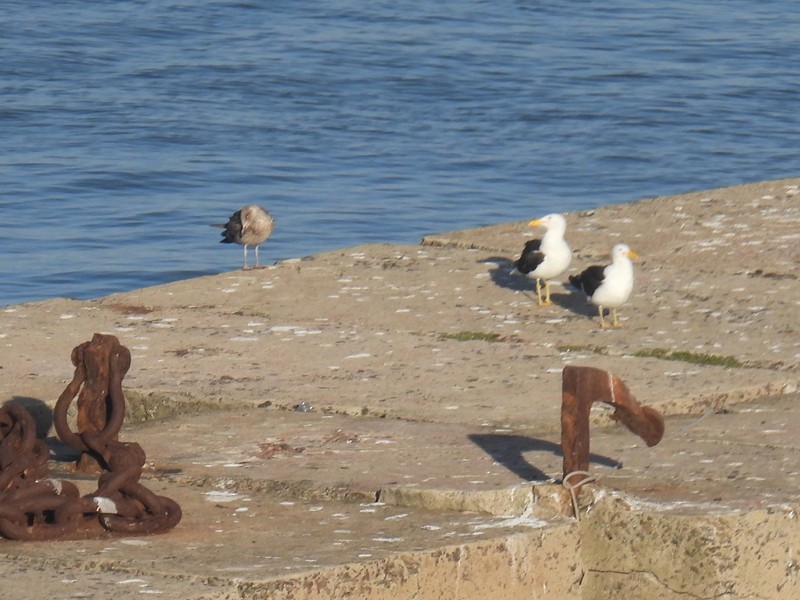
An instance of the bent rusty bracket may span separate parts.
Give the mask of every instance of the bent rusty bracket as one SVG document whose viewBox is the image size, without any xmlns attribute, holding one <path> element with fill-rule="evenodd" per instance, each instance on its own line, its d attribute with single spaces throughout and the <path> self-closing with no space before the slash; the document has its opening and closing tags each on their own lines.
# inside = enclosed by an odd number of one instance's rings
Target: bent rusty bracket
<svg viewBox="0 0 800 600">
<path fill-rule="evenodd" d="M 664 434 L 665 427 L 663 417 L 653 408 L 641 406 L 630 392 L 624 382 L 610 372 L 592 367 L 566 366 L 562 373 L 562 409 L 561 413 L 563 464 L 563 475 L 565 482 L 569 475 L 571 489 L 575 489 L 589 478 L 590 433 L 589 429 L 591 405 L 597 400 L 615 407 L 611 418 L 622 423 L 631 431 L 643 439 L 647 445 L 652 447 L 660 442 Z"/>
</svg>

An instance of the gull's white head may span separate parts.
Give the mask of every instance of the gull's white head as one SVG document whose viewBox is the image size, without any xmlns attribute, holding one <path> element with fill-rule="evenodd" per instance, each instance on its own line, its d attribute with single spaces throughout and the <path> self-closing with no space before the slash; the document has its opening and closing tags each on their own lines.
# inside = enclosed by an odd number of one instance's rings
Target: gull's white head
<svg viewBox="0 0 800 600">
<path fill-rule="evenodd" d="M 619 243 L 614 245 L 611 252 L 612 259 L 616 260 L 618 258 L 625 258 L 634 259 L 638 258 L 638 254 L 631 250 L 628 245 L 623 243 Z"/>
<path fill-rule="evenodd" d="M 556 213 L 552 213 L 531 221 L 527 225 L 531 227 L 540 226 L 545 227 L 548 231 L 552 229 L 561 229 L 563 232 L 566 228 L 566 220 L 563 215 Z"/>
</svg>

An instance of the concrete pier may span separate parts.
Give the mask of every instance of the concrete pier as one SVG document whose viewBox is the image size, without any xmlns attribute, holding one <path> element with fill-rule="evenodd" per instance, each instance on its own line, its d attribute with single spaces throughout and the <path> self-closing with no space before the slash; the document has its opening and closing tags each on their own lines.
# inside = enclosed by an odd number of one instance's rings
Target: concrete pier
<svg viewBox="0 0 800 600">
<path fill-rule="evenodd" d="M 580 294 L 554 283 L 552 307 L 537 307 L 533 281 L 509 273 L 526 239 L 540 233 L 525 226 L 532 213 L 511 224 L 426 236 L 419 245 L 364 245 L 279 263 L 266 269 L 225 273 L 83 301 L 66 298 L 0 308 L 0 395 L 30 409 L 47 436 L 49 411 L 72 376 L 71 349 L 97 332 L 114 334 L 132 353 L 132 366 L 123 383 L 130 410 L 120 438 L 138 442 L 147 453 L 146 486 L 181 503 L 185 517 L 175 529 L 163 535 L 43 542 L 0 541 L 3 594 L 41 598 L 140 598 L 144 594 L 196 599 L 416 599 L 785 598 L 800 596 L 798 507 L 800 496 L 800 407 L 800 178 L 658 198 L 568 214 L 567 238 L 575 252 L 570 273 L 606 261 L 612 245 L 622 240 L 639 254 L 633 298 L 619 310 L 622 328 L 600 330 L 595 310 Z M 597 478 L 580 497 L 581 520 L 564 514 L 559 503 L 561 372 L 566 364 L 599 367 L 620 376 L 639 401 L 666 416 L 666 437 L 652 448 L 611 420 L 600 405 L 593 414 L 590 470 Z M 89 493 L 96 481 L 72 473 L 56 453 L 50 469 Z"/>
</svg>

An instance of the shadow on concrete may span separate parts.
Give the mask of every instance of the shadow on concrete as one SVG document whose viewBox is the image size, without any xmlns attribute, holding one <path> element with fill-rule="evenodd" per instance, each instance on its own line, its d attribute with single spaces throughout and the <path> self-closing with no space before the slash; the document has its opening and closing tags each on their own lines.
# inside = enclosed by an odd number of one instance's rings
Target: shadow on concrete
<svg viewBox="0 0 800 600">
<path fill-rule="evenodd" d="M 494 265 L 489 272 L 492 281 L 499 287 L 522 293 L 529 298 L 535 307 L 537 300 L 535 292 L 535 279 L 522 274 L 511 274 L 516 260 L 498 256 L 490 256 L 480 260 L 479 263 L 490 263 Z M 574 314 L 591 318 L 597 315 L 596 309 L 586 298 L 582 291 L 576 289 L 566 283 L 560 284 L 556 283 L 551 286 L 551 299 L 554 304 L 568 310 Z M 561 279 L 567 282 L 567 273 Z"/>
<path fill-rule="evenodd" d="M 553 303 L 566 309 L 576 315 L 586 317 L 591 319 L 597 315 L 597 310 L 595 306 L 590 303 L 582 292 L 568 285 L 563 288 L 564 292 L 555 293 L 551 292 L 551 299 Z"/>
<path fill-rule="evenodd" d="M 76 462 L 81 456 L 81 452 L 63 442 L 61 439 L 56 436 L 50 436 L 45 440 L 51 451 L 51 459 L 60 462 Z"/>
<path fill-rule="evenodd" d="M 36 436 L 40 439 L 45 439 L 48 435 L 53 425 L 53 410 L 42 400 L 35 398 L 23 396 L 14 396 L 2 404 L 12 404 L 24 409 L 30 414 L 34 421 L 36 429 Z"/>
<path fill-rule="evenodd" d="M 477 261 L 483 264 L 490 263 L 494 265 L 489 272 L 492 281 L 499 287 L 521 292 L 532 292 L 535 300 L 535 280 L 520 273 L 514 274 L 511 273 L 514 268 L 515 259 L 510 259 L 506 257 L 494 256 L 490 256 Z"/>
<path fill-rule="evenodd" d="M 523 455 L 530 452 L 547 452 L 560 457 L 562 456 L 562 450 L 560 445 L 550 441 L 525 436 L 510 434 L 469 434 L 469 439 L 488 454 L 497 462 L 525 481 L 545 481 L 552 478 L 530 463 Z M 590 462 L 613 468 L 621 468 L 622 464 L 611 458 L 595 454 L 590 454 Z"/>
<path fill-rule="evenodd" d="M 37 438 L 45 441 L 51 450 L 51 458 L 57 461 L 75 461 L 81 453 L 64 443 L 56 435 L 49 435 L 53 425 L 53 409 L 43 401 L 37 398 L 22 396 L 14 396 L 3 404 L 13 404 L 25 409 L 34 420 Z"/>
</svg>

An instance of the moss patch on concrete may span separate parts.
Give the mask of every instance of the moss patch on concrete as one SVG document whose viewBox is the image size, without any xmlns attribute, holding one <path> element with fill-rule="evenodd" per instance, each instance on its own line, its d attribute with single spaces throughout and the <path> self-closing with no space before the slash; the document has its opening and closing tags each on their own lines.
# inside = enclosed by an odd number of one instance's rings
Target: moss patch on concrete
<svg viewBox="0 0 800 600">
<path fill-rule="evenodd" d="M 557 346 L 558 352 L 590 352 L 595 354 L 606 355 L 608 354 L 608 350 L 606 347 L 595 345 L 569 344 L 567 345 L 561 345 Z"/>
<path fill-rule="evenodd" d="M 145 393 L 129 390 L 125 390 L 126 406 L 126 423 L 131 424 L 170 419 L 177 416 L 198 414 L 213 411 L 223 410 L 230 407 L 221 402 L 200 401 L 193 399 L 176 399 L 169 395 L 155 392 Z"/>
<path fill-rule="evenodd" d="M 444 339 L 450 339 L 458 341 L 479 341 L 494 342 L 499 341 L 501 337 L 500 334 L 488 332 L 470 331 L 460 331 L 460 332 L 449 334 L 443 334 L 440 336 Z"/>
<path fill-rule="evenodd" d="M 659 347 L 654 349 L 646 349 L 635 352 L 633 356 L 646 358 L 650 357 L 659 359 L 685 362 L 704 365 L 721 366 L 728 368 L 738 368 L 743 366 L 739 360 L 732 356 L 727 356 L 703 353 L 697 353 L 686 351 L 670 351 Z"/>
<path fill-rule="evenodd" d="M 734 356 L 692 352 L 683 350 L 669 350 L 662 348 L 636 350 L 632 355 L 641 358 L 654 358 L 664 360 L 676 361 L 713 366 L 721 366 L 727 368 L 740 368 L 746 366 Z M 556 348 L 561 352 L 588 352 L 599 355 L 610 355 L 609 349 L 603 346 L 593 345 L 561 345 Z"/>
</svg>

